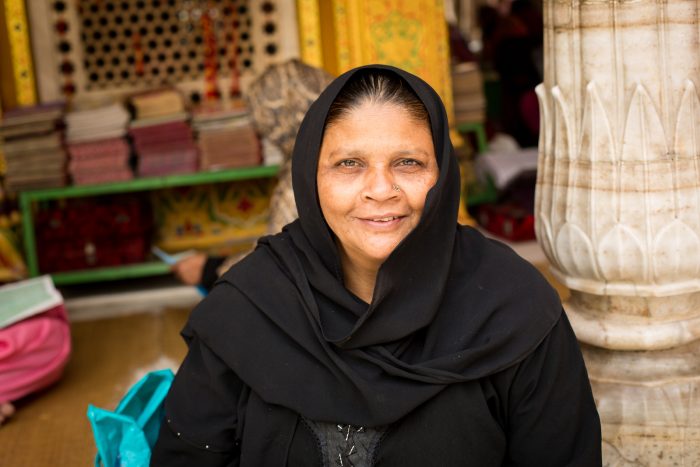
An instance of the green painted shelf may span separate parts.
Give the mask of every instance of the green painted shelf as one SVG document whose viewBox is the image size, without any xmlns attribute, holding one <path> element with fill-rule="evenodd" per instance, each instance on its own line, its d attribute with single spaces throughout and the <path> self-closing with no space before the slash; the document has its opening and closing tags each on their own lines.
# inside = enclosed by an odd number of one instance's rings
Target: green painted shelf
<svg viewBox="0 0 700 467">
<path fill-rule="evenodd" d="M 20 202 L 26 202 L 55 199 L 93 196 L 120 193 L 152 190 L 180 186 L 188 186 L 202 184 L 270 177 L 275 176 L 278 171 L 278 166 L 257 166 L 251 167 L 227 170 L 158 177 L 138 178 L 129 181 L 94 185 L 72 186 L 61 188 L 45 189 L 22 192 L 20 196 Z"/>
<path fill-rule="evenodd" d="M 36 246 L 32 206 L 34 202 L 57 199 L 97 196 L 121 193 L 156 190 L 172 187 L 197 185 L 274 177 L 278 172 L 278 166 L 257 166 L 235 169 L 158 177 L 138 178 L 130 181 L 95 185 L 75 186 L 27 191 L 20 193 L 19 200 L 22 221 L 24 246 L 29 275 L 33 277 L 40 275 Z M 169 266 L 159 261 L 58 273 L 51 274 L 55 284 L 62 285 L 150 276 L 169 273 Z"/>
<path fill-rule="evenodd" d="M 82 283 L 96 282 L 120 279 L 135 278 L 158 275 L 164 275 L 170 273 L 170 266 L 162 262 L 149 262 L 143 263 L 81 270 L 75 271 L 55 273 L 51 274 L 53 280 L 56 285 L 70 285 Z"/>
</svg>

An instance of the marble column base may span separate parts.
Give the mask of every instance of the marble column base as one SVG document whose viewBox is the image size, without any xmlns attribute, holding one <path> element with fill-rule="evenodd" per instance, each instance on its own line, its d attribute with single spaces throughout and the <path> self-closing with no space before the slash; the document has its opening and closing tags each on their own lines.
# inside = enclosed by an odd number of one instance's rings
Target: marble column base
<svg viewBox="0 0 700 467">
<path fill-rule="evenodd" d="M 658 297 L 600 295 L 571 290 L 571 295 L 565 304 L 565 309 L 578 338 L 582 342 L 603 348 L 628 351 L 669 349 L 688 344 L 700 339 L 700 292 Z"/>
<path fill-rule="evenodd" d="M 616 425 L 603 423 L 603 467 L 659 467 L 696 466 L 700 464 L 700 430 L 696 428 L 676 428 L 630 425 Z"/>
<path fill-rule="evenodd" d="M 631 297 L 598 295 L 572 290 L 565 308 L 581 346 L 601 420 L 603 433 L 603 460 L 605 466 L 683 466 L 700 465 L 700 350 L 700 294 L 694 293 L 663 297 Z"/>
<path fill-rule="evenodd" d="M 583 344 L 582 349 L 602 424 L 603 438 L 603 460 L 605 466 L 683 466 L 700 465 L 700 360 L 697 356 L 700 351 L 700 340 L 690 344 L 672 349 L 657 351 L 626 351 L 610 350 Z"/>
</svg>

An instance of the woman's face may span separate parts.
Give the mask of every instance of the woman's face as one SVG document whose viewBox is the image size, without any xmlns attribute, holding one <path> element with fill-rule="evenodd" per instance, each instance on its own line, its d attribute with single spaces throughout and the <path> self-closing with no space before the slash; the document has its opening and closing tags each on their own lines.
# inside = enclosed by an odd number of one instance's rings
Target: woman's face
<svg viewBox="0 0 700 467">
<path fill-rule="evenodd" d="M 318 196 L 324 217 L 339 242 L 342 260 L 351 262 L 356 266 L 376 268 L 383 263 L 397 245 L 418 223 L 423 210 L 427 193 L 437 180 L 438 170 L 430 128 L 426 122 L 419 122 L 403 108 L 393 104 L 366 103 L 326 128 L 319 156 L 317 175 Z"/>
</svg>

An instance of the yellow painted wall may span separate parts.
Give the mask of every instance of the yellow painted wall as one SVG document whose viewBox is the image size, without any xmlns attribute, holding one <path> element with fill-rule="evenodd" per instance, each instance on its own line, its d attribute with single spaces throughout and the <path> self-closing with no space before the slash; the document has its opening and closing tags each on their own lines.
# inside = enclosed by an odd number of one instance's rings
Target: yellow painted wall
<svg viewBox="0 0 700 467">
<path fill-rule="evenodd" d="M 410 72 L 422 78 L 436 90 L 444 102 L 449 120 L 453 122 L 453 103 L 448 32 L 444 12 L 443 0 L 297 0 L 298 21 L 300 34 L 301 60 L 312 65 L 322 67 L 334 75 L 338 75 L 357 66 L 378 63 L 392 65 Z M 462 198 L 459 214 L 459 222 L 463 224 L 474 224 L 467 212 L 465 194 Z M 454 131 L 450 134 L 456 146 L 462 144 L 462 138 Z"/>
<path fill-rule="evenodd" d="M 366 64 L 379 63 L 396 66 L 419 76 L 431 85 L 442 97 L 449 115 L 452 115 L 452 98 L 448 34 L 444 13 L 443 0 L 297 0 L 302 60 L 310 64 L 323 67 L 335 76 L 352 68 Z"/>
</svg>

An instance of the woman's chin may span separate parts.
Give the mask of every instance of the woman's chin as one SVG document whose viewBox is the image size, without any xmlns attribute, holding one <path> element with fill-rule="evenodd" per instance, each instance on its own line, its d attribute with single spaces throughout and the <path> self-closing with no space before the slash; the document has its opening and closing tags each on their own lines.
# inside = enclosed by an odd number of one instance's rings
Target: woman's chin
<svg viewBox="0 0 700 467">
<path fill-rule="evenodd" d="M 385 262 L 397 246 L 399 242 L 374 247 L 368 246 L 362 251 L 364 258 L 364 262 L 374 265 L 378 268 L 380 266 Z"/>
</svg>

